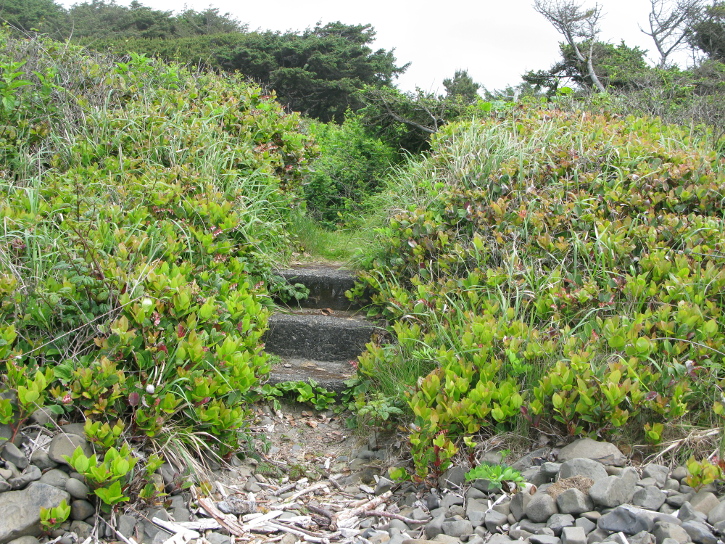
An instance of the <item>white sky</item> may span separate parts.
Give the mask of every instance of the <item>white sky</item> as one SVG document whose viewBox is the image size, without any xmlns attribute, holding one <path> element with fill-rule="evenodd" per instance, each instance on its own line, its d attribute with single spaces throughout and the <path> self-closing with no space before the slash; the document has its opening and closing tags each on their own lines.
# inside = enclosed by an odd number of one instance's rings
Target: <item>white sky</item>
<svg viewBox="0 0 725 544">
<path fill-rule="evenodd" d="M 419 87 L 426 91 L 443 92 L 442 80 L 452 76 L 457 69 L 467 69 L 474 80 L 491 90 L 519 83 L 521 74 L 531 69 L 548 69 L 559 57 L 558 44 L 561 38 L 546 20 L 533 9 L 531 0 L 367 0 L 352 2 L 344 0 L 175 0 L 140 0 L 143 5 L 162 10 L 179 11 L 186 7 L 200 11 L 210 7 L 218 7 L 221 13 L 229 13 L 248 26 L 250 30 L 302 30 L 320 21 L 325 23 L 339 20 L 347 24 L 373 24 L 378 37 L 372 48 L 394 49 L 398 64 L 412 63 L 405 74 L 397 80 L 397 86 L 406 91 Z M 646 28 L 650 2 L 646 0 L 599 0 L 604 12 L 601 40 L 618 44 L 623 39 L 627 45 L 654 51 L 654 47 L 649 37 L 640 32 L 638 24 Z M 59 0 L 68 7 L 78 0 Z M 117 0 L 117 4 L 128 5 L 130 0 Z M 584 0 L 584 6 L 594 5 L 592 0 Z"/>
</svg>

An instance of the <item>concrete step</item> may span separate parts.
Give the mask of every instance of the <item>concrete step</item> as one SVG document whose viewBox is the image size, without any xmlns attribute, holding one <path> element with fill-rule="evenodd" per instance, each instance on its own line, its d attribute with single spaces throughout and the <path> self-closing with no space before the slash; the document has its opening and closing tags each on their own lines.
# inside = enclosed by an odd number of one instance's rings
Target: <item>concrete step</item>
<svg viewBox="0 0 725 544">
<path fill-rule="evenodd" d="M 282 357 L 272 368 L 268 377 L 268 382 L 272 384 L 289 381 L 307 381 L 312 378 L 319 386 L 338 393 L 342 392 L 346 387 L 344 382 L 355 374 L 355 369 L 349 360 L 343 361 L 323 361 L 294 357 Z"/>
<path fill-rule="evenodd" d="M 345 297 L 345 291 L 353 288 L 355 280 L 355 274 L 348 270 L 318 266 L 302 266 L 279 271 L 277 272 L 291 284 L 301 283 L 310 290 L 309 298 L 299 301 L 299 307 L 306 308 L 329 308 L 333 310 L 347 310 L 356 309 L 360 307 L 354 304 Z"/>
<path fill-rule="evenodd" d="M 325 361 L 346 361 L 355 360 L 365 349 L 365 344 L 370 342 L 376 326 L 362 317 L 350 312 L 336 311 L 326 315 L 319 311 L 310 310 L 290 313 L 276 313 L 269 317 L 269 328 L 264 339 L 267 352 L 280 356 Z"/>
</svg>

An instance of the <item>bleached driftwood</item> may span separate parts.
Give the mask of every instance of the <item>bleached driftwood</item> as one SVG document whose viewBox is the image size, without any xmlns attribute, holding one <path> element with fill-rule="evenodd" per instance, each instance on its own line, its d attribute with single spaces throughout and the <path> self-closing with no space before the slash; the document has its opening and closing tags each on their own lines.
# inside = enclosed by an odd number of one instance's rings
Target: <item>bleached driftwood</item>
<svg viewBox="0 0 725 544">
<path fill-rule="evenodd" d="M 371 510 L 364 513 L 364 515 L 371 516 L 378 516 L 385 517 L 402 521 L 407 524 L 426 524 L 431 519 L 425 520 L 417 520 L 403 516 L 399 514 L 384 511 L 376 510 Z"/>
<path fill-rule="evenodd" d="M 320 489 L 328 489 L 328 495 L 330 491 L 325 482 L 320 482 L 292 494 L 291 496 L 286 498 L 283 502 L 286 503 L 292 502 L 296 499 L 304 495 L 311 493 Z"/>
<path fill-rule="evenodd" d="M 221 528 L 221 526 L 218 521 L 213 518 L 203 518 L 195 521 L 181 522 L 174 522 L 179 526 L 191 530 L 199 531 L 214 530 Z"/>
<path fill-rule="evenodd" d="M 275 522 L 268 522 L 264 527 L 260 527 L 260 529 L 275 529 L 276 531 L 281 531 L 293 534 L 302 538 L 306 541 L 321 544 L 329 544 L 330 540 L 328 536 L 322 536 L 300 528 L 295 528 Z M 257 530 L 257 528 L 252 530 Z"/>
<path fill-rule="evenodd" d="M 334 522 L 338 528 L 350 528 L 355 526 L 359 521 L 358 517 L 366 512 L 374 509 L 387 501 L 392 495 L 392 491 L 388 491 L 356 507 L 342 511 L 335 516 Z"/>
<path fill-rule="evenodd" d="M 246 519 L 248 516 L 244 516 L 243 520 L 245 523 L 244 528 L 250 528 L 262 525 L 271 520 L 283 514 L 284 511 L 278 510 L 276 511 L 272 511 L 255 517 L 250 519 Z"/>
<path fill-rule="evenodd" d="M 186 528 L 174 522 L 167 521 L 156 517 L 153 517 L 151 521 L 160 527 L 174 534 L 173 536 L 166 540 L 164 544 L 184 544 L 193 539 L 197 539 L 201 537 L 201 534 L 197 531 Z"/>
</svg>

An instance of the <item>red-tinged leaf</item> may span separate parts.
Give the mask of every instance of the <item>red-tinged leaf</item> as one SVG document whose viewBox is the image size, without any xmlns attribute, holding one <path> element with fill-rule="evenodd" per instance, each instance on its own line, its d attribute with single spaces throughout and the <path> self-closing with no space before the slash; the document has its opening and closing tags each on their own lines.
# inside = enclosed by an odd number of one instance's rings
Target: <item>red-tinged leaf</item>
<svg viewBox="0 0 725 544">
<path fill-rule="evenodd" d="M 162 351 L 168 355 L 168 349 L 166 345 L 165 344 L 161 344 L 156 348 L 160 351 Z"/>
<path fill-rule="evenodd" d="M 129 405 L 134 407 L 138 405 L 140 400 L 140 394 L 136 392 L 132 392 L 129 396 L 128 400 L 129 404 Z"/>
<path fill-rule="evenodd" d="M 180 323 L 177 327 L 177 336 L 178 338 L 182 338 L 185 336 L 186 332 L 185 328 L 184 328 L 183 324 Z"/>
</svg>

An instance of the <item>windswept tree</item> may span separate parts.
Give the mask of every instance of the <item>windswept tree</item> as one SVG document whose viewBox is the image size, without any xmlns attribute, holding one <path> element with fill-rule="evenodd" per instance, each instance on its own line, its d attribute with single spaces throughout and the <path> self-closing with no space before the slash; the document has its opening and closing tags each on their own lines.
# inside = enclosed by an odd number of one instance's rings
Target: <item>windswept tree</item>
<svg viewBox="0 0 725 544">
<path fill-rule="evenodd" d="M 68 12 L 72 25 L 72 38 L 84 44 L 104 44 L 109 40 L 120 42 L 131 39 L 152 39 L 169 40 L 187 37 L 245 32 L 247 27 L 228 13 L 222 14 L 215 7 L 198 12 L 188 8 L 176 15 L 171 11 L 156 10 L 142 4 L 137 0 L 132 1 L 128 6 L 117 4 L 115 0 L 91 0 L 74 4 Z"/>
<path fill-rule="evenodd" d="M 417 153 L 429 149 L 429 138 L 445 124 L 463 116 L 472 106 L 452 95 L 440 96 L 417 89 L 413 92 L 404 93 L 395 88 L 368 86 L 359 94 L 365 105 L 360 111 L 362 121 L 373 135 L 379 138 L 394 149 Z"/>
<path fill-rule="evenodd" d="M 602 85 L 609 89 L 626 90 L 638 87 L 641 81 L 646 80 L 651 70 L 645 61 L 645 51 L 637 47 L 629 47 L 623 42 L 616 45 L 608 43 L 596 42 L 591 49 L 592 64 Z M 561 60 L 557 61 L 549 70 L 530 71 L 522 76 L 523 81 L 532 86 L 535 93 L 545 90 L 547 95 L 554 95 L 562 84 L 574 84 L 579 87 L 586 89 L 591 87 L 591 81 L 586 66 L 579 62 L 575 50 L 566 43 L 560 44 Z"/>
<path fill-rule="evenodd" d="M 650 0 L 649 30 L 639 29 L 645 34 L 651 37 L 659 55 L 658 68 L 666 68 L 671 54 L 687 45 L 687 39 L 692 21 L 698 19 L 704 8 L 704 0 Z"/>
<path fill-rule="evenodd" d="M 587 75 L 594 87 L 600 92 L 607 92 L 596 73 L 593 62 L 594 47 L 600 32 L 599 22 L 602 15 L 602 7 L 596 3 L 593 8 L 584 9 L 573 0 L 535 0 L 534 9 L 546 18 L 565 39 L 566 44 L 570 46 L 578 62 L 585 66 Z"/>
<path fill-rule="evenodd" d="M 324 122 L 333 120 L 341 124 L 348 109 L 355 111 L 364 105 L 357 93 L 367 85 L 375 87 L 392 87 L 395 79 L 407 69 L 407 64 L 398 67 L 393 50 L 373 49 L 369 46 L 374 42 L 375 30 L 370 24 L 348 25 L 337 21 L 323 25 L 319 24 L 302 32 L 229 32 L 210 35 L 190 36 L 171 39 L 161 38 L 148 39 L 143 37 L 119 40 L 114 36 L 95 42 L 94 47 L 107 48 L 119 53 L 132 51 L 184 63 L 198 64 L 229 72 L 239 72 L 270 90 L 274 90 L 279 101 L 288 108 Z"/>
<path fill-rule="evenodd" d="M 36 31 L 49 34 L 55 38 L 63 38 L 67 24 L 67 14 L 64 8 L 51 0 L 0 0 L 0 22 L 9 24 L 10 26 L 23 32 Z"/>
</svg>

